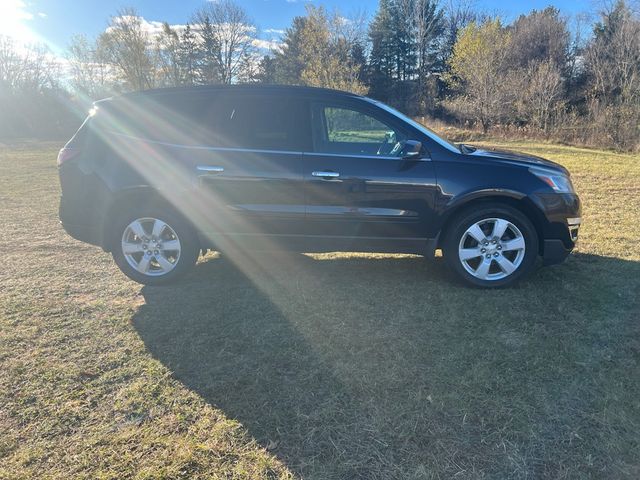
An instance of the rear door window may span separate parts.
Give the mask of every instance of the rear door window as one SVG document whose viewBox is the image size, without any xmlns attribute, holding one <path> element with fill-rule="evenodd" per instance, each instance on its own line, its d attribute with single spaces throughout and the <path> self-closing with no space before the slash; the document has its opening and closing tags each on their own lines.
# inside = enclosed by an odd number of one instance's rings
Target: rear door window
<svg viewBox="0 0 640 480">
<path fill-rule="evenodd" d="M 236 96 L 221 101 L 216 107 L 212 144 L 226 147 L 265 150 L 288 151 L 303 151 L 309 149 L 311 140 L 308 108 L 306 102 L 300 99 L 283 97 Z"/>
</svg>

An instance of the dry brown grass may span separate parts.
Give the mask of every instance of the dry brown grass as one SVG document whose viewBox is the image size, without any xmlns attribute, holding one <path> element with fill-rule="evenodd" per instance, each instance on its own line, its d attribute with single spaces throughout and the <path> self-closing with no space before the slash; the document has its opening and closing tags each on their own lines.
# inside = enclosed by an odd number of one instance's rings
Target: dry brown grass
<svg viewBox="0 0 640 480">
<path fill-rule="evenodd" d="M 303 478 L 318 479 L 517 478 L 640 478 L 640 302 L 640 160 L 633 156 L 531 143 L 509 146 L 552 158 L 570 167 L 584 203 L 584 225 L 578 250 L 565 264 L 539 270 L 517 288 L 498 292 L 471 290 L 454 283 L 440 262 L 429 263 L 418 257 L 337 253 L 322 255 L 272 254 L 251 270 L 239 270 L 223 256 L 209 255 L 186 280 L 170 288 L 141 287 L 122 276 L 106 253 L 68 238 L 57 224 L 57 185 L 54 146 L 40 144 L 0 150 L 0 195 L 2 214 L 0 289 L 0 478 Z"/>
</svg>

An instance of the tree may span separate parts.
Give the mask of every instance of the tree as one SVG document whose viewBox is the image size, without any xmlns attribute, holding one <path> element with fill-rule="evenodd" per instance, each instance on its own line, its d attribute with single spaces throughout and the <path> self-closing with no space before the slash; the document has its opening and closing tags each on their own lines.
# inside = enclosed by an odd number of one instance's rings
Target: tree
<svg viewBox="0 0 640 480">
<path fill-rule="evenodd" d="M 515 70 L 511 72 L 511 78 L 515 79 L 513 83 L 516 87 L 513 92 L 517 112 L 524 121 L 543 131 L 548 132 L 552 113 L 562 105 L 563 80 L 559 66 L 552 59 L 540 62 L 532 62 L 523 70 Z"/>
<path fill-rule="evenodd" d="M 160 67 L 163 75 L 161 83 L 166 86 L 178 86 L 183 84 L 184 78 L 181 66 L 181 60 L 180 55 L 181 51 L 180 42 L 180 38 L 177 32 L 166 22 L 163 22 L 161 31 L 156 38 L 158 53 L 158 59 L 160 63 Z"/>
<path fill-rule="evenodd" d="M 68 134 L 69 125 L 77 122 L 75 107 L 69 100 L 69 96 L 61 87 L 61 75 L 56 61 L 48 50 L 43 45 L 20 45 L 10 38 L 0 35 L 0 138 L 25 138 L 29 137 L 48 138 Z"/>
<path fill-rule="evenodd" d="M 498 19 L 484 22 L 478 26 L 474 21 L 461 31 L 454 46 L 453 53 L 449 60 L 450 74 L 446 77 L 450 86 L 462 94 L 461 105 L 469 116 L 480 123 L 484 132 L 502 117 L 508 100 L 502 87 L 506 56 L 509 48 L 510 40 L 509 35 L 502 26 Z"/>
<path fill-rule="evenodd" d="M 183 74 L 183 82 L 187 85 L 192 85 L 198 83 L 198 65 L 202 55 L 202 51 L 196 35 L 193 31 L 190 24 L 188 22 L 180 37 L 179 54 L 180 64 Z"/>
<path fill-rule="evenodd" d="M 446 62 L 451 54 L 459 32 L 472 22 L 481 23 L 486 19 L 482 14 L 478 13 L 475 4 L 475 0 L 448 0 L 443 8 L 444 12 L 444 23 L 443 42 L 441 50 L 442 59 Z"/>
<path fill-rule="evenodd" d="M 142 20 L 133 9 L 127 8 L 119 11 L 117 15 L 111 18 L 108 28 L 97 40 L 102 58 L 114 68 L 121 78 L 125 89 L 136 90 L 141 90 L 154 87 L 156 83 L 156 77 L 158 68 L 156 51 L 153 47 L 153 43 L 148 33 L 142 27 Z"/>
<path fill-rule="evenodd" d="M 209 82 L 218 77 L 222 83 L 231 83 L 239 78 L 247 75 L 247 58 L 253 54 L 255 49 L 254 44 L 257 32 L 255 25 L 251 22 L 246 11 L 232 0 L 220 0 L 215 2 L 209 2 L 195 14 L 193 24 L 197 26 L 202 36 L 204 48 L 203 54 L 204 60 L 205 79 Z"/>
<path fill-rule="evenodd" d="M 394 66 L 393 49 L 393 30 L 389 0 L 380 0 L 379 7 L 370 25 L 368 34 L 371 47 L 371 51 L 369 57 L 369 82 L 371 95 L 382 100 L 387 101 L 390 88 L 392 83 Z"/>
<path fill-rule="evenodd" d="M 306 56 L 304 51 L 305 47 L 303 36 L 306 29 L 306 25 L 308 21 L 308 17 L 298 16 L 293 19 L 291 26 L 285 30 L 280 50 L 275 52 L 273 69 L 276 82 L 286 84 L 300 84 L 302 73 L 305 67 Z"/>
<path fill-rule="evenodd" d="M 588 94 L 590 98 L 590 114 L 594 125 L 600 124 L 616 147 L 626 149 L 638 145 L 640 141 L 640 19 L 623 0 L 619 0 L 610 11 L 601 13 L 601 21 L 596 24 L 593 38 L 587 48 L 585 59 L 588 81 Z"/>
<path fill-rule="evenodd" d="M 509 29 L 511 34 L 511 39 L 508 62 L 510 66 L 526 68 L 532 63 L 550 62 L 561 70 L 567 70 L 570 47 L 570 36 L 565 19 L 561 17 L 558 9 L 554 7 L 548 7 L 541 11 L 534 10 L 527 15 L 521 15 Z"/>
<path fill-rule="evenodd" d="M 27 64 L 24 58 L 18 52 L 16 45 L 12 38 L 1 35 L 0 38 L 0 91 L 5 93 L 14 91 L 20 87 L 27 72 Z"/>
<path fill-rule="evenodd" d="M 432 0 L 404 0 L 408 16 L 412 19 L 412 35 L 415 45 L 417 61 L 417 99 L 421 113 L 428 109 L 428 103 L 433 103 L 427 88 L 429 77 L 436 69 L 441 40 L 444 33 L 444 16 L 443 11 L 438 9 L 437 3 Z"/>
<path fill-rule="evenodd" d="M 282 49 L 275 55 L 275 77 L 279 82 L 332 88 L 359 93 L 365 92 L 365 87 L 358 81 L 362 66 L 352 55 L 358 51 L 355 47 L 353 31 L 349 21 L 336 12 L 329 16 L 324 8 L 308 5 L 306 17 L 296 17 L 291 28 L 285 34 Z"/>
<path fill-rule="evenodd" d="M 89 40 L 85 35 L 80 34 L 72 37 L 67 53 L 67 57 L 69 64 L 70 81 L 74 90 L 84 98 L 86 102 L 100 98 L 107 95 L 110 88 L 108 78 L 109 78 L 107 66 L 104 61 L 100 58 L 96 43 Z"/>
<path fill-rule="evenodd" d="M 0 92 L 11 94 L 18 92 L 38 93 L 56 87 L 59 75 L 59 69 L 50 56 L 46 47 L 42 45 L 22 46 L 17 45 L 12 38 L 0 35 Z"/>
</svg>

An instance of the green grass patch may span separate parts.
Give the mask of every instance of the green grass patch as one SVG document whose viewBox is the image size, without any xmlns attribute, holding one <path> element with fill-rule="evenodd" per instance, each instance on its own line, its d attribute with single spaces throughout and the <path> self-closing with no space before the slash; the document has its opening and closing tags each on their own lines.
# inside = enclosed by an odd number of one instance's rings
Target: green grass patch
<svg viewBox="0 0 640 480">
<path fill-rule="evenodd" d="M 640 234 L 640 159 L 628 155 L 538 143 L 504 142 L 499 145 L 544 156 L 568 166 L 584 203 L 584 223 L 578 249 L 563 265 L 540 269 L 516 288 L 496 292 L 468 289 L 455 282 L 439 260 L 430 263 L 416 256 L 337 253 L 316 255 L 264 254 L 238 268 L 223 255 L 209 254 L 183 282 L 168 288 L 141 287 L 122 276 L 107 253 L 69 238 L 57 223 L 58 188 L 54 146 L 43 144 L 0 149 L 0 197 L 2 208 L 0 291 L 0 478 L 160 479 L 227 478 L 263 479 L 582 478 L 640 478 Z"/>
</svg>

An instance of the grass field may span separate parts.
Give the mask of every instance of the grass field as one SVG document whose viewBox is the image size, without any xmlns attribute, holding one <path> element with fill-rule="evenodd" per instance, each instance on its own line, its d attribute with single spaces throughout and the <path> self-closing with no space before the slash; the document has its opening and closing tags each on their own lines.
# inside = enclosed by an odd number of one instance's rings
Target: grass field
<svg viewBox="0 0 640 480">
<path fill-rule="evenodd" d="M 502 291 L 471 290 L 454 282 L 441 262 L 409 256 L 334 254 L 315 255 L 277 254 L 260 256 L 261 261 L 238 269 L 223 256 L 209 254 L 183 282 L 170 288 L 141 287 L 122 276 L 107 253 L 69 238 L 57 224 L 58 185 L 53 144 L 0 148 L 0 198 L 2 220 L 0 286 L 0 479 L 44 479 L 279 478 L 335 479 L 640 478 L 640 157 L 543 144 L 515 143 L 504 146 L 549 157 L 569 167 L 584 204 L 584 223 L 578 250 L 562 265 L 541 269 L 516 288 Z"/>
</svg>

